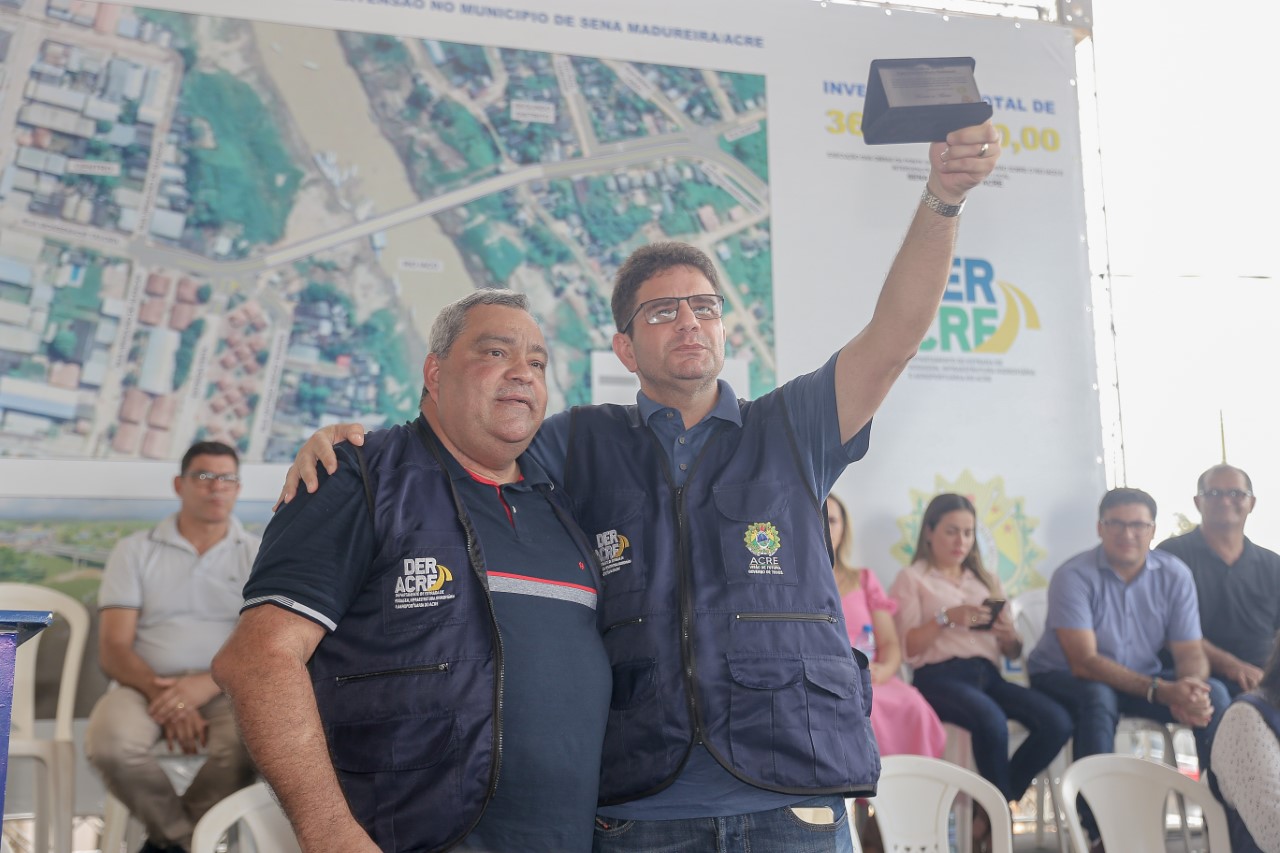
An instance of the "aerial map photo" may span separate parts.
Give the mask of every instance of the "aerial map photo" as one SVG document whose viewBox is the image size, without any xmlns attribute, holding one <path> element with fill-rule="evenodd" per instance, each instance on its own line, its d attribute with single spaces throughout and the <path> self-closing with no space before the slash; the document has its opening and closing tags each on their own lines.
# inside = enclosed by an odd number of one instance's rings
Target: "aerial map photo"
<svg viewBox="0 0 1280 853">
<path fill-rule="evenodd" d="M 760 75 L 198 16 L 77 0 L 0 0 L 0 455 L 33 458 L 175 459 L 195 439 L 217 439 L 236 445 L 250 462 L 283 462 L 318 425 L 355 419 L 373 427 L 406 419 L 416 411 L 427 331 L 439 307 L 477 287 L 509 287 L 527 294 L 552 346 L 551 410 L 591 401 L 591 352 L 608 350 L 614 330 L 608 307 L 612 275 L 634 247 L 664 238 L 692 242 L 713 257 L 725 279 L 730 354 L 747 364 L 751 397 L 775 387 L 775 364 L 765 77 Z"/>
</svg>

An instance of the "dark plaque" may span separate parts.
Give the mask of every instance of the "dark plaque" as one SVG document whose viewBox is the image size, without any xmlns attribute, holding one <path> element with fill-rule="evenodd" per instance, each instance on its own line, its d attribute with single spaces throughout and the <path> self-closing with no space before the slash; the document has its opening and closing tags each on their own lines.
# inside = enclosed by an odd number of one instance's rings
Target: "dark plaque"
<svg viewBox="0 0 1280 853">
<path fill-rule="evenodd" d="M 948 133 L 961 128 L 980 124 L 990 118 L 993 112 L 991 105 L 981 100 L 974 75 L 975 60 L 971 57 L 948 57 L 942 58 L 886 59 L 872 60 L 861 128 L 864 139 L 869 144 L 913 143 L 943 141 Z"/>
</svg>

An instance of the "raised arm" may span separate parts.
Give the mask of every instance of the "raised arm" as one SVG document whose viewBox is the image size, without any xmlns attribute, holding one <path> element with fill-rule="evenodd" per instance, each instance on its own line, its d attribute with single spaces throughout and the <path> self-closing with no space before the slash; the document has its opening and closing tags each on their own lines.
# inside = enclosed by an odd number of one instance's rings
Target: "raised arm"
<svg viewBox="0 0 1280 853">
<path fill-rule="evenodd" d="M 352 815 L 333 768 L 306 663 L 326 633 L 319 624 L 268 603 L 243 612 L 235 630 L 213 662 L 213 676 L 232 701 L 244 740 L 257 766 L 272 787 L 292 823 L 303 852 L 337 850 L 377 853 L 378 848 Z"/>
<path fill-rule="evenodd" d="M 847 442 L 869 421 L 910 359 L 914 356 L 936 314 L 950 271 L 959 218 L 943 216 L 921 202 L 885 281 L 869 324 L 842 348 L 837 364 L 836 384 L 841 440 Z M 929 149 L 930 173 L 926 186 L 939 201 L 949 205 L 958 204 L 993 171 L 1000 154 L 999 135 L 990 122 L 952 132 L 945 142 L 933 143 Z"/>
</svg>

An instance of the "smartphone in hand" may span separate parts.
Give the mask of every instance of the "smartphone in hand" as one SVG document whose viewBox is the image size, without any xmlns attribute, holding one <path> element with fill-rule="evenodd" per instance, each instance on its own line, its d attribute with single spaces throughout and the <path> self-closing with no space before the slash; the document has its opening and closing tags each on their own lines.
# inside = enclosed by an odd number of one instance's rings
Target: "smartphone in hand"
<svg viewBox="0 0 1280 853">
<path fill-rule="evenodd" d="M 991 610 L 991 620 L 984 624 L 973 626 L 972 630 L 990 630 L 993 626 L 995 622 L 1006 603 L 1006 599 L 998 599 L 988 598 L 983 601 L 983 605 Z"/>
</svg>

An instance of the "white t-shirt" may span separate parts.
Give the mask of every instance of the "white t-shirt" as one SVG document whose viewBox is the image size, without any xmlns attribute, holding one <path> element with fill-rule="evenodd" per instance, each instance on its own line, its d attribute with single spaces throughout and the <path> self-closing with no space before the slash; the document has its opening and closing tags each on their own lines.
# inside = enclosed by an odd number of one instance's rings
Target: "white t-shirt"
<svg viewBox="0 0 1280 853">
<path fill-rule="evenodd" d="M 133 534 L 117 542 L 108 560 L 99 592 L 99 609 L 124 608 L 139 611 L 134 651 L 160 676 L 175 675 L 191 671 L 207 671 L 214 656 L 233 629 L 243 602 L 242 590 L 258 551 L 260 539 L 246 532 L 233 516 L 226 536 L 202 555 L 178 532 L 175 513 L 151 529 Z"/>
</svg>

